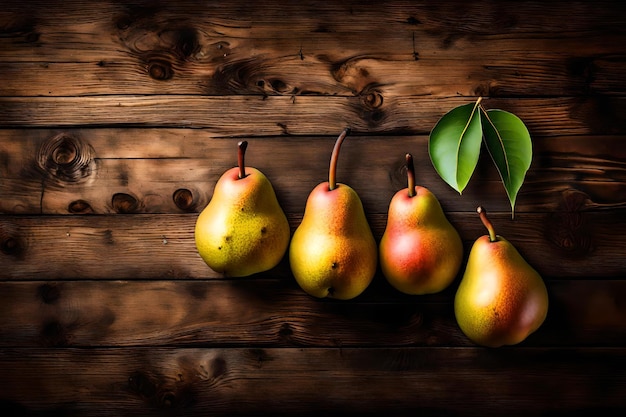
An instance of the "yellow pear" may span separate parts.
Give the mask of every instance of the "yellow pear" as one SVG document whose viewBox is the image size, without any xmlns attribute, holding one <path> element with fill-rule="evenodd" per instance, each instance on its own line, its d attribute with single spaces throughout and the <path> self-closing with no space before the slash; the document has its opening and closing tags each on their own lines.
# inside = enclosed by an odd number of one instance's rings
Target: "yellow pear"
<svg viewBox="0 0 626 417">
<path fill-rule="evenodd" d="M 251 167 L 245 167 L 244 158 L 247 142 L 243 141 L 238 144 L 238 166 L 227 170 L 219 179 L 215 186 L 211 200 L 197 218 L 195 229 L 195 241 L 198 252 L 207 265 L 215 271 L 231 277 L 242 277 L 269 270 L 277 265 L 284 256 L 289 245 L 290 229 L 287 218 L 279 204 L 270 181 L 261 171 Z"/>
<path fill-rule="evenodd" d="M 308 197 L 303 218 L 293 235 L 289 251 L 290 266 L 296 281 L 306 293 L 319 298 L 327 297 L 344 300 L 351 299 L 361 294 L 370 284 L 376 271 L 377 263 L 377 246 L 365 215 L 361 200 L 356 192 L 347 185 L 335 182 L 338 155 L 341 145 L 350 129 L 345 129 L 338 138 L 333 149 L 330 165 L 328 182 L 324 182 L 315 187 Z"/>
<path fill-rule="evenodd" d="M 454 304 L 455 316 L 460 328 L 469 339 L 478 344 L 490 347 L 518 344 L 539 328 L 546 318 L 548 307 L 548 294 L 544 282 L 538 272 L 527 263 L 512 244 L 502 237 L 497 235 L 483 208 L 479 206 L 478 213 L 489 234 L 478 238 L 471 249 L 465 272 L 456 294 Z"/>
<path fill-rule="evenodd" d="M 415 178 L 412 155 L 406 154 L 408 187 L 397 192 L 393 197 L 389 206 L 387 224 L 379 246 L 379 258 L 383 274 L 391 285 L 403 293 L 414 295 L 430 294 L 442 291 L 452 283 L 460 269 L 463 257 L 463 245 L 457 230 L 452 226 L 446 217 L 436 196 L 425 187 L 415 186 Z"/>
</svg>

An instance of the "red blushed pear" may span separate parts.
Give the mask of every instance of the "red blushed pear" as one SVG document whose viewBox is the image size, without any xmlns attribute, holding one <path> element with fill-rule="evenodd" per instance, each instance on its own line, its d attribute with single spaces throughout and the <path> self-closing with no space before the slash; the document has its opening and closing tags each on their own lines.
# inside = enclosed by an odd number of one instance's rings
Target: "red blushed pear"
<svg viewBox="0 0 626 417">
<path fill-rule="evenodd" d="M 382 272 L 390 284 L 403 293 L 414 295 L 430 294 L 442 291 L 451 284 L 459 272 L 463 256 L 463 244 L 457 231 L 448 221 L 437 198 L 427 188 L 415 185 L 415 177 L 412 155 L 406 154 L 408 187 L 397 192 L 390 202 L 386 227 L 379 246 L 379 256 Z"/>
<path fill-rule="evenodd" d="M 277 265 L 283 258 L 289 245 L 290 227 L 269 180 L 262 172 L 254 168 L 245 166 L 244 159 L 247 144 L 244 140 L 238 144 L 238 166 L 227 170 L 219 179 L 215 186 L 213 196 L 208 204 L 198 217 L 195 228 L 195 241 L 198 252 L 210 268 L 227 276 L 242 277 L 269 270 Z"/>
<path fill-rule="evenodd" d="M 460 328 L 469 339 L 478 344 L 490 347 L 518 344 L 539 328 L 546 318 L 548 307 L 548 295 L 544 282 L 538 272 L 527 263 L 512 244 L 502 237 L 497 235 L 483 208 L 477 207 L 480 218 L 489 233 L 477 239 L 472 247 L 465 272 L 456 294 L 454 306 L 456 318 Z"/>
<path fill-rule="evenodd" d="M 377 263 L 377 246 L 365 215 L 361 200 L 355 191 L 347 185 L 336 182 L 336 174 L 337 162 L 341 145 L 350 129 L 345 129 L 338 138 L 332 151 L 329 173 L 329 181 L 320 184 L 314 188 L 308 197 L 302 221 L 294 233 L 290 244 L 289 255 L 291 269 L 297 282 L 306 293 L 319 298 L 327 297 L 344 300 L 351 299 L 361 294 L 370 284 L 376 271 Z"/>
</svg>

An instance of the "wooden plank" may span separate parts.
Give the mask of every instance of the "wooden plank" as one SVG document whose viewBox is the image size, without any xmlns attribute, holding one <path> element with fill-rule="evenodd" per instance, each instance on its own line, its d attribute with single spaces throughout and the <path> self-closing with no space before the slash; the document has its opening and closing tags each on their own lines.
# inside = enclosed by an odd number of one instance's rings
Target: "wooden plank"
<svg viewBox="0 0 626 417">
<path fill-rule="evenodd" d="M 3 348 L 24 347 L 48 347 L 215 346 L 303 347 L 462 346 L 474 345 L 459 330 L 453 312 L 453 301 L 457 282 L 440 294 L 425 296 L 407 296 L 398 292 L 379 277 L 361 297 L 348 302 L 314 299 L 298 288 L 293 279 L 268 280 L 192 281 L 61 281 L 0 282 L 0 318 L 4 324 L 0 330 L 0 344 Z M 626 342 L 626 309 L 620 301 L 626 297 L 626 280 L 547 280 L 550 302 L 548 317 L 540 329 L 523 342 L 522 346 L 624 346 Z"/>
<path fill-rule="evenodd" d="M 22 280 L 37 279 L 105 279 L 109 278 L 136 279 L 220 278 L 220 276 L 207 267 L 197 253 L 194 241 L 196 214 L 160 215 L 52 216 L 0 216 L 0 279 Z M 626 218 L 622 210 L 593 212 L 563 212 L 554 214 L 520 213 L 512 221 L 509 213 L 491 213 L 490 217 L 498 233 L 509 239 L 535 268 L 544 276 L 576 278 L 626 276 L 626 266 L 623 261 L 623 251 L 626 227 Z M 475 213 L 453 212 L 448 217 L 461 235 L 467 253 L 476 238 L 487 233 Z M 376 239 L 381 238 L 386 222 L 386 215 L 369 215 L 369 220 Z M 275 271 L 268 272 L 265 276 L 289 276 L 288 266 L 285 258 Z M 301 215 L 295 215 L 288 218 L 293 231 L 301 219 Z"/>
<path fill-rule="evenodd" d="M 187 129 L 133 129 L 14 129 L 0 130 L 0 146 L 3 150 L 0 166 L 0 212 L 10 214 L 151 213 L 172 213 L 199 212 L 211 198 L 215 183 L 225 170 L 236 165 L 236 142 L 242 138 L 218 140 L 205 130 Z M 626 203 L 626 154 L 623 136 L 534 137 L 534 160 L 517 200 L 516 212 L 544 212 L 602 210 L 625 207 Z M 509 211 L 510 205 L 497 173 L 487 155 L 483 158 L 462 197 L 438 177 L 429 159 L 427 136 L 366 136 L 355 134 L 350 136 L 343 147 L 338 169 L 338 179 L 352 186 L 359 194 L 369 214 L 386 214 L 389 202 L 396 191 L 407 186 L 403 155 L 408 151 L 414 155 L 418 182 L 436 194 L 446 211 L 474 211 L 478 203 L 493 211 Z M 314 186 L 326 179 L 334 136 L 314 137 L 280 137 L 250 138 L 246 161 L 264 172 L 271 180 L 284 210 L 289 213 L 302 213 L 308 195 Z M 121 195 L 134 204 L 120 205 Z"/>
<path fill-rule="evenodd" d="M 577 29 L 583 31 L 591 31 L 603 29 L 622 29 L 623 16 L 616 14 L 624 9 L 623 2 L 602 0 L 589 4 L 575 4 L 562 0 L 553 1 L 545 5 L 530 1 L 515 2 L 517 7 L 513 10 L 496 0 L 484 1 L 471 6 L 458 1 L 434 6 L 426 1 L 385 1 L 385 13 L 381 14 L 379 5 L 353 0 L 337 3 L 321 3 L 309 8 L 287 1 L 275 1 L 262 5 L 252 5 L 243 0 L 234 0 L 226 4 L 215 1 L 206 1 L 199 5 L 192 0 L 184 0 L 174 3 L 153 4 L 150 0 L 132 0 L 121 4 L 111 0 L 99 2 L 92 10 L 86 9 L 80 0 L 68 0 L 58 5 L 59 18 L 45 13 L 46 0 L 32 0 L 26 3 L 15 0 L 6 0 L 3 17 L 9 24 L 5 31 L 16 38 L 26 32 L 28 12 L 32 13 L 31 20 L 35 17 L 41 18 L 42 27 L 62 28 L 69 23 L 104 23 L 113 13 L 122 13 L 118 16 L 119 29 L 126 29 L 131 22 L 140 21 L 149 27 L 159 23 L 178 22 L 183 18 L 188 18 L 190 23 L 204 23 L 219 22 L 224 31 L 233 30 L 245 24 L 254 23 L 265 29 L 278 26 L 281 30 L 274 30 L 269 33 L 277 37 L 291 37 L 289 30 L 298 30 L 289 25 L 288 17 L 312 22 L 299 29 L 324 34 L 313 22 L 324 21 L 330 27 L 341 27 L 345 31 L 352 31 L 367 35 L 367 31 L 355 25 L 361 18 L 370 23 L 377 21 L 397 25 L 401 24 L 418 27 L 425 26 L 430 30 L 438 29 L 445 32 L 481 34 L 523 33 L 532 35 L 538 32 L 559 34 Z M 557 19 L 569 5 L 569 19 Z M 536 15 L 535 20 L 525 20 L 514 16 Z M 405 18 L 413 13 L 417 14 L 411 22 Z M 197 13 L 189 13 L 190 8 Z"/>
<path fill-rule="evenodd" d="M 7 127 L 89 126 L 94 127 L 179 127 L 207 129 L 215 136 L 335 135 L 347 125 L 357 134 L 428 134 L 443 114 L 458 106 L 474 102 L 476 97 L 438 97 L 394 96 L 372 101 L 368 96 L 350 97 L 288 96 L 224 96 L 210 97 L 188 96 L 114 96 L 40 98 L 0 97 L 0 125 Z M 559 98 L 492 99 L 485 103 L 486 108 L 502 108 L 519 116 L 535 136 L 622 134 L 626 132 L 625 101 L 623 97 L 599 97 Z"/>
<path fill-rule="evenodd" d="M 610 416 L 621 415 L 626 407 L 626 355 L 623 349 L 592 348 L 514 349 L 491 350 L 470 348 L 322 349 L 202 349 L 147 348 L 143 349 L 21 349 L 0 351 L 0 366 L 4 376 L 0 382 L 0 405 L 16 413 L 106 416 L 110 415 L 155 416 L 165 413 L 188 416 L 207 415 L 325 415 L 329 413 L 347 415 L 451 415 L 486 416 L 507 414 L 513 416 L 546 415 L 579 415 L 591 410 Z"/>
<path fill-rule="evenodd" d="M 429 57 L 422 51 L 418 61 L 408 55 L 384 54 L 335 57 L 332 63 L 327 55 L 315 55 L 309 50 L 306 59 L 294 54 L 285 56 L 282 51 L 269 51 L 263 54 L 233 59 L 226 58 L 224 63 L 177 63 L 173 57 L 169 61 L 146 63 L 136 57 L 122 56 L 115 60 L 108 59 L 95 62 L 0 62 L 0 69 L 5 81 L 0 87 L 0 96 L 79 96 L 117 94 L 158 94 L 221 95 L 226 94 L 303 96 L 316 95 L 371 96 L 370 100 L 402 95 L 430 96 L 479 95 L 494 97 L 521 96 L 578 96 L 590 93 L 621 95 L 625 94 L 624 63 L 619 57 L 599 58 L 595 55 L 574 55 L 552 54 L 547 50 L 534 53 L 504 50 L 498 52 L 488 40 L 488 50 L 475 44 L 465 46 L 460 56 L 448 56 L 444 50 Z M 521 40 L 519 49 L 526 47 L 526 40 Z M 466 53 L 473 50 L 475 56 L 469 59 Z M 164 81 L 154 77 L 168 77 Z"/>
<path fill-rule="evenodd" d="M 116 58 L 131 53 L 141 56 L 174 57 L 183 62 L 216 61 L 231 54 L 247 55 L 246 42 L 254 41 L 253 46 L 261 55 L 268 50 L 307 57 L 309 53 L 344 51 L 351 55 L 355 49 L 362 53 L 364 44 L 372 53 L 404 49 L 407 56 L 413 57 L 414 51 L 426 55 L 443 50 L 454 56 L 465 53 L 467 45 L 489 44 L 508 43 L 511 50 L 528 52 L 549 50 L 553 53 L 577 51 L 581 53 L 595 51 L 599 54 L 623 50 L 619 42 L 601 42 L 601 37 L 608 33 L 617 38 L 623 35 L 623 4 L 618 1 L 598 1 L 591 5 L 561 1 L 542 6 L 534 2 L 516 2 L 513 11 L 495 1 L 480 2 L 470 7 L 460 1 L 434 7 L 429 2 L 395 1 L 385 2 L 384 14 L 378 5 L 352 1 L 339 4 L 316 4 L 311 8 L 288 2 L 274 2 L 260 6 L 241 0 L 231 2 L 227 5 L 216 1 L 205 2 L 200 5 L 190 0 L 174 4 L 139 1 L 121 3 L 105 1 L 86 9 L 80 0 L 68 1 L 58 5 L 54 14 L 46 13 L 46 2 L 41 0 L 27 3 L 11 0 L 6 2 L 2 19 L 4 33 L 0 57 L 26 61 L 34 60 L 60 62 L 99 61 L 106 57 Z M 16 51 L 29 51 L 27 56 L 21 56 Z M 40 53 L 31 53 L 34 48 L 41 49 Z"/>
</svg>

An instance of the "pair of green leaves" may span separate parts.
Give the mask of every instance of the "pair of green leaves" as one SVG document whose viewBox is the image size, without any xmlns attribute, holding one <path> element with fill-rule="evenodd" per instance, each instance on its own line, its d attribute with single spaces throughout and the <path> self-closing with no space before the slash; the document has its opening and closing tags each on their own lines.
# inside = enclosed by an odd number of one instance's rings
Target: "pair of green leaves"
<svg viewBox="0 0 626 417">
<path fill-rule="evenodd" d="M 437 123 L 429 135 L 429 152 L 432 163 L 440 177 L 460 194 L 468 183 L 477 165 L 483 139 L 486 147 L 499 173 L 510 202 L 513 215 L 516 198 L 532 159 L 532 144 L 528 130 L 522 121 L 512 113 L 495 109 L 485 110 L 481 104 L 482 97 L 475 102 L 457 107 L 444 115 Z"/>
</svg>

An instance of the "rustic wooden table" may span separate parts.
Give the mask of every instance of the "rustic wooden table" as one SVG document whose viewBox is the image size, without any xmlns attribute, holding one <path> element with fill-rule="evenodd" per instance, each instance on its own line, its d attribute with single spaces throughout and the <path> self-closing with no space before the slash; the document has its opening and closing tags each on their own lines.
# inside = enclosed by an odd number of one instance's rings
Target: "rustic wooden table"
<svg viewBox="0 0 626 417">
<path fill-rule="evenodd" d="M 621 1 L 568 2 L 492 1 L 180 1 L 56 1 L 4 0 L 0 12 L 0 406 L 2 416 L 315 415 L 544 415 L 622 415 L 626 407 L 626 4 Z M 451 306 L 458 280 L 441 294 L 408 297 L 392 289 L 380 273 L 362 296 L 350 301 L 317 300 L 307 295 L 296 285 L 286 260 L 273 270 L 244 279 L 227 279 L 208 269 L 195 250 L 193 230 L 197 214 L 210 200 L 216 179 L 236 162 L 236 143 L 243 138 L 250 142 L 246 161 L 269 176 L 294 231 L 301 219 L 307 195 L 316 184 L 325 180 L 333 141 L 346 125 L 353 129 L 341 151 L 338 178 L 358 191 L 377 240 L 383 234 L 390 197 L 405 184 L 404 153 L 414 154 L 418 183 L 431 188 L 462 237 L 467 255 L 473 240 L 485 232 L 474 211 L 479 203 L 488 208 L 499 233 L 509 238 L 546 280 L 551 302 L 547 320 L 538 331 L 518 346 L 492 349 L 475 346 L 459 331 Z M 534 159 L 518 198 L 514 221 L 499 177 L 487 158 L 483 158 L 462 196 L 437 177 L 427 153 L 428 134 L 443 113 L 482 96 L 484 106 L 513 112 L 526 123 L 533 139 Z"/>
</svg>

